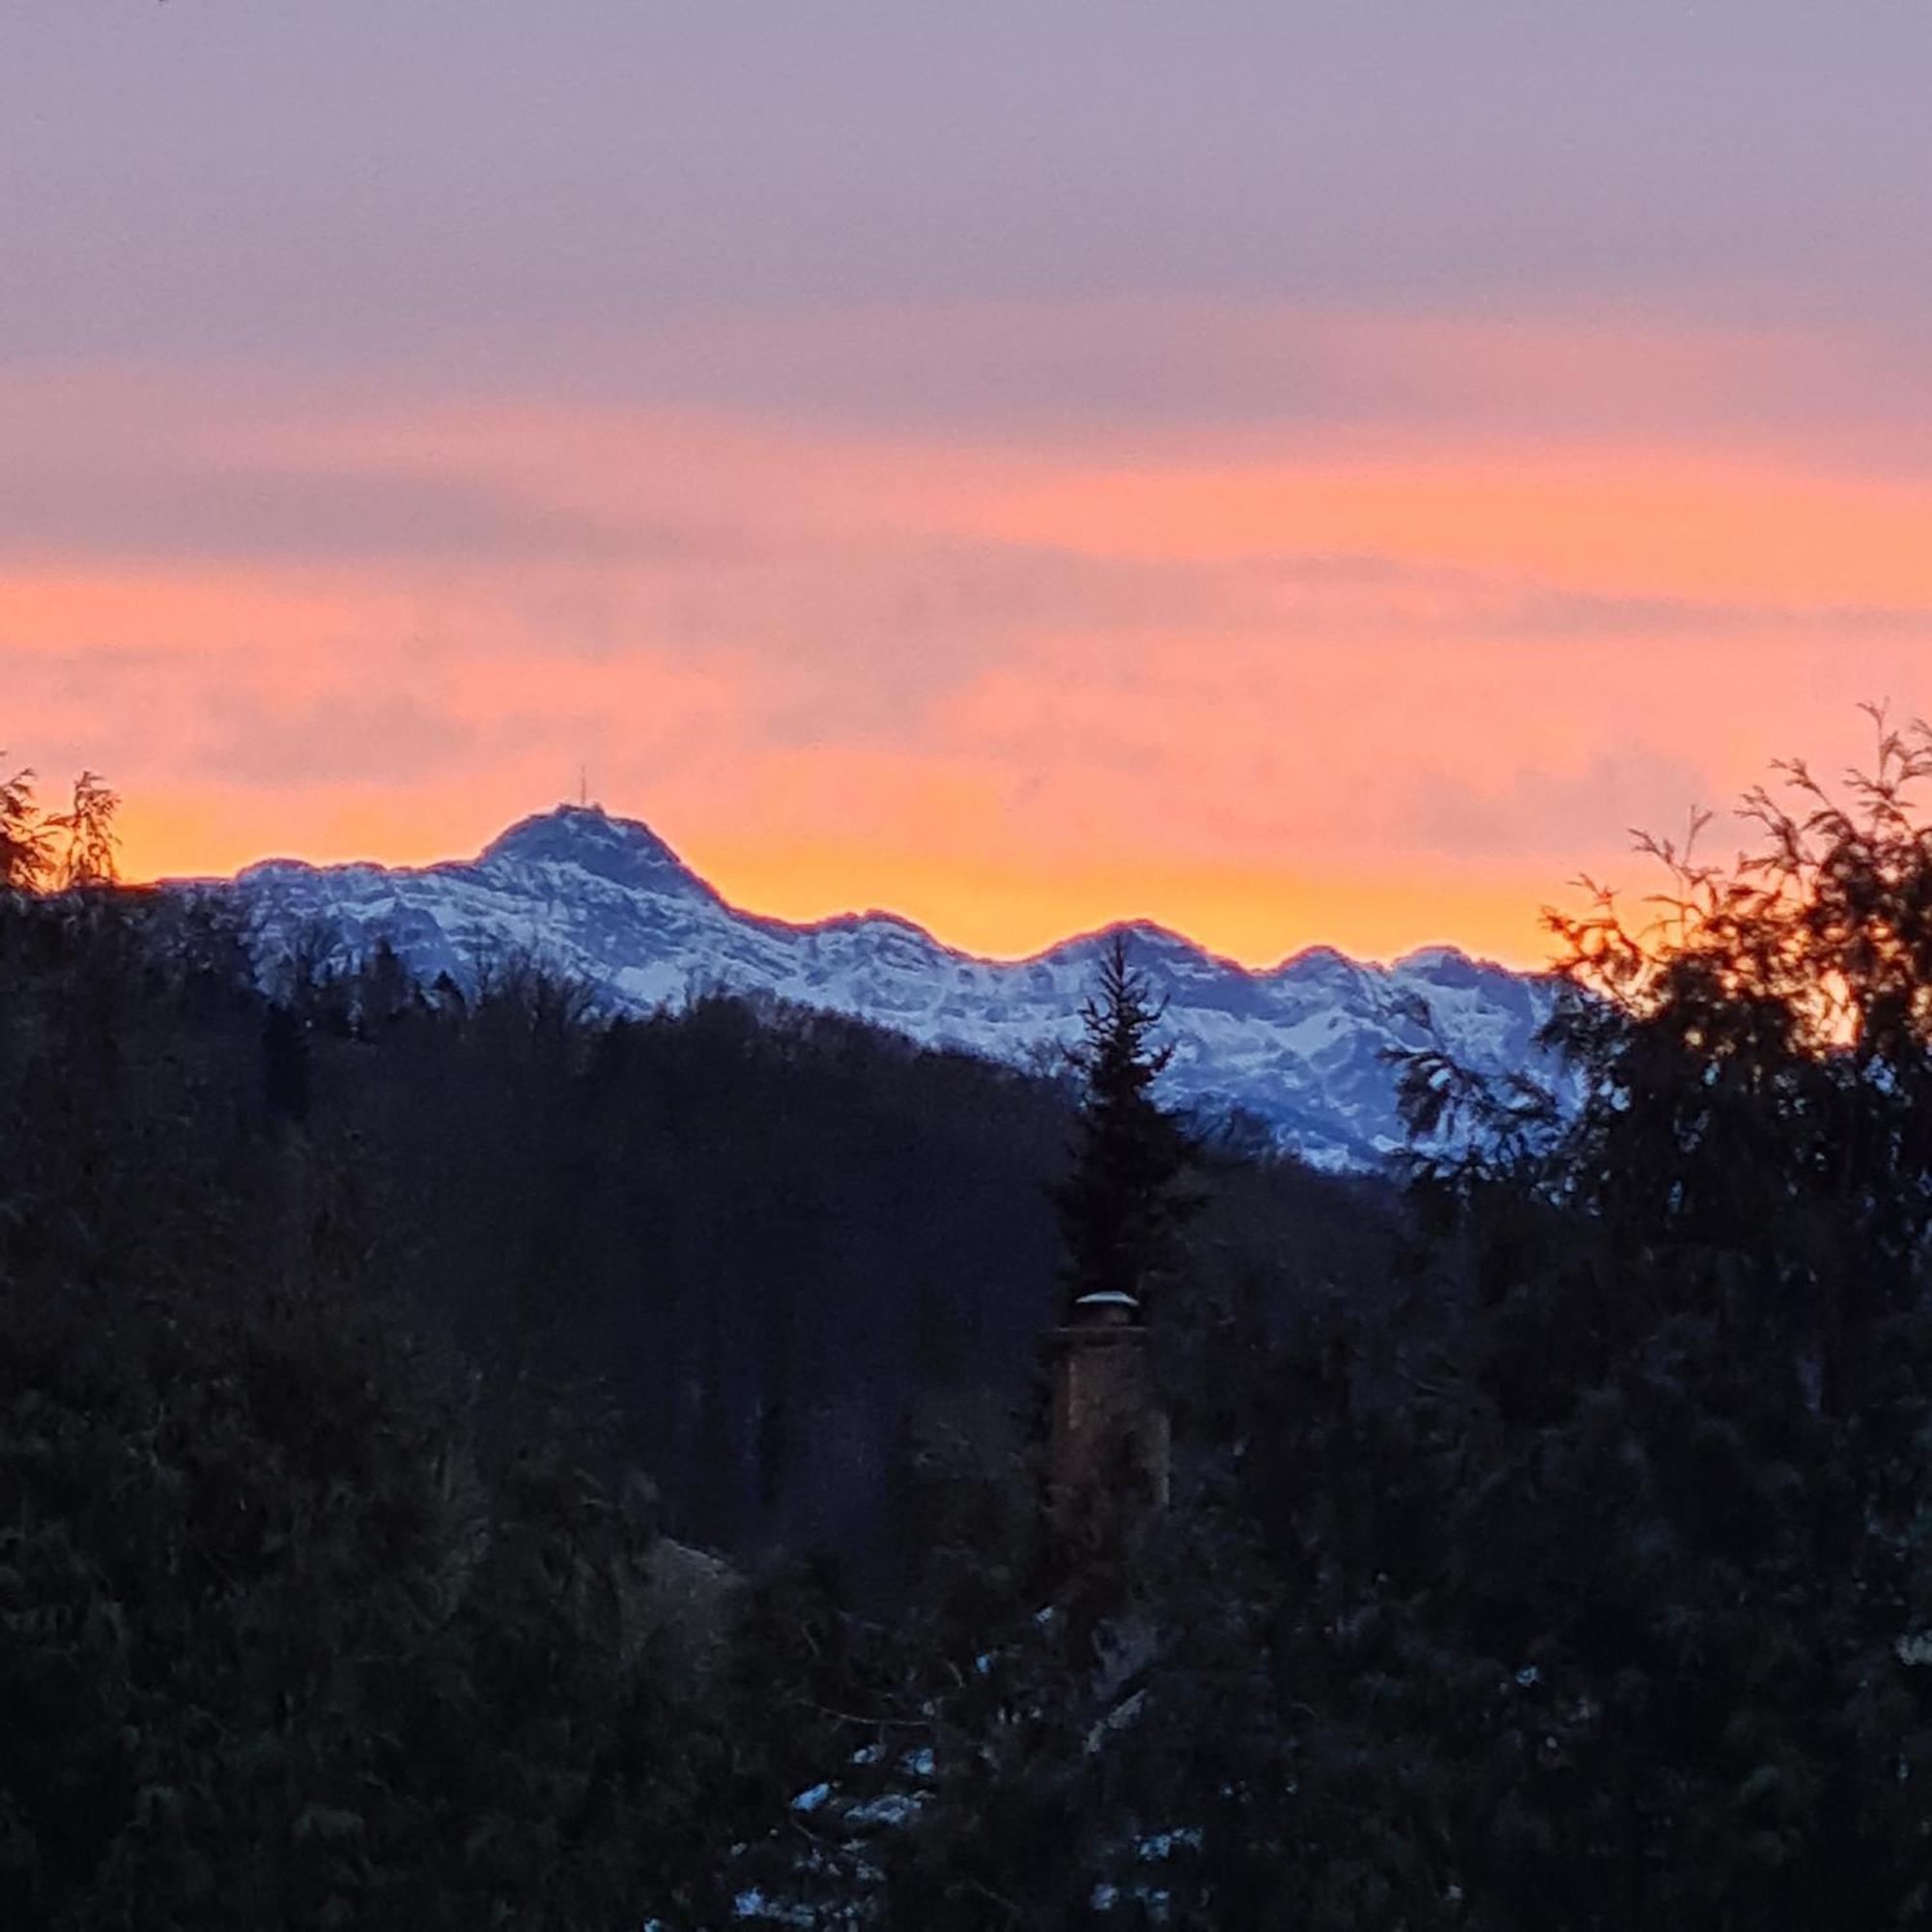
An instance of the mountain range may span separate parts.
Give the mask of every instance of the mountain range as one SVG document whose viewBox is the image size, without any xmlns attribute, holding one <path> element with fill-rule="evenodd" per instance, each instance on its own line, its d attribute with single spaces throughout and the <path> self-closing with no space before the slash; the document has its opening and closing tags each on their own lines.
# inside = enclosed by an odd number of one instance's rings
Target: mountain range
<svg viewBox="0 0 1932 1932">
<path fill-rule="evenodd" d="M 568 805 L 513 825 L 474 859 L 410 868 L 270 860 L 213 888 L 238 898 L 266 958 L 300 949 L 351 960 L 386 942 L 423 983 L 446 973 L 462 986 L 490 956 L 527 955 L 587 985 L 607 1010 L 645 1012 L 713 990 L 756 993 L 853 1015 L 918 1039 L 1023 1064 L 1075 1036 L 1100 953 L 1117 932 L 1165 1006 L 1164 1034 L 1175 1049 L 1162 1088 L 1171 1104 L 1210 1110 L 1237 1107 L 1264 1121 L 1282 1148 L 1331 1171 L 1376 1168 L 1404 1144 L 1387 1048 L 1439 1041 L 1475 1070 L 1499 1071 L 1536 1064 L 1535 1035 L 1552 1001 L 1550 982 L 1435 946 L 1380 966 L 1316 946 L 1263 971 L 1248 970 L 1151 923 L 1130 923 L 1065 940 L 1032 957 L 1010 962 L 970 956 L 895 915 L 871 911 L 797 925 L 732 907 L 643 823 Z"/>
</svg>

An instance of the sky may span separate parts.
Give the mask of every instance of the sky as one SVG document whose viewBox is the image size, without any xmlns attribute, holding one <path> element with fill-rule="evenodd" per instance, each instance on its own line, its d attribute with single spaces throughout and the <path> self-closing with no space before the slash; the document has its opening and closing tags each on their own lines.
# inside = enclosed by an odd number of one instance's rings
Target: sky
<svg viewBox="0 0 1932 1932">
<path fill-rule="evenodd" d="M 0 742 L 54 793 L 84 765 L 120 787 L 130 875 L 221 872 L 269 854 L 414 863 L 472 853 L 508 821 L 581 793 L 648 822 L 737 903 L 791 918 L 883 906 L 971 949 L 1011 956 L 1117 917 L 1151 917 L 1253 964 L 1321 942 L 1378 958 L 1443 940 L 1520 964 L 1542 958 L 1541 907 L 1576 904 L 1578 874 L 1647 891 L 1628 835 L 1728 805 L 1783 754 L 1838 768 L 1866 748 L 1861 699 L 1932 712 L 1932 13 L 1924 2 L 1344 0 L 980 4 L 681 0 L 20 0 L 0 14 Z"/>
</svg>

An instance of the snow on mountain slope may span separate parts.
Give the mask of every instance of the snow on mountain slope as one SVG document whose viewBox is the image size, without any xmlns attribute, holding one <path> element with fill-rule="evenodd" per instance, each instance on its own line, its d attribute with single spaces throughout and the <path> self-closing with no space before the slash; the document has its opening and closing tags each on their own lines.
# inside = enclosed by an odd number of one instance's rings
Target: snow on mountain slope
<svg viewBox="0 0 1932 1932">
<path fill-rule="evenodd" d="M 732 909 L 643 824 L 567 806 L 512 826 L 476 859 L 412 869 L 269 861 L 217 889 L 239 894 L 268 955 L 320 943 L 332 956 L 359 956 L 384 938 L 423 981 L 446 972 L 463 984 L 489 955 L 525 952 L 594 987 L 614 1009 L 646 1010 L 712 989 L 769 992 L 786 1000 L 856 1015 L 922 1039 L 1021 1062 L 1047 1041 L 1071 1039 L 1110 930 L 1070 939 L 1021 962 L 987 961 L 948 948 L 909 922 L 876 911 L 798 926 Z M 1131 959 L 1167 1000 L 1166 1031 L 1177 1051 L 1163 1086 L 1171 1104 L 1238 1104 L 1270 1122 L 1284 1144 L 1314 1163 L 1335 1168 L 1372 1167 L 1403 1143 L 1386 1046 L 1426 1040 L 1413 1009 L 1419 1000 L 1440 1039 L 1475 1068 L 1523 1067 L 1535 1059 L 1532 1037 L 1550 1002 L 1548 985 L 1442 947 L 1425 950 L 1385 967 L 1356 963 L 1327 948 L 1313 948 L 1265 972 L 1250 972 L 1151 923 L 1125 925 Z"/>
</svg>

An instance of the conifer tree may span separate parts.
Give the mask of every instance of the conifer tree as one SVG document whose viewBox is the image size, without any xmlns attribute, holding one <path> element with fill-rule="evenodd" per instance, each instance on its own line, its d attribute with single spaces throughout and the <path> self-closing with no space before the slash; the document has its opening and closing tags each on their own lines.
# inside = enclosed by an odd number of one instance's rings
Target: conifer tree
<svg viewBox="0 0 1932 1932">
<path fill-rule="evenodd" d="M 1083 1041 L 1069 1054 L 1085 1084 L 1073 1170 L 1054 1193 L 1065 1252 L 1063 1278 L 1069 1301 L 1100 1292 L 1122 1293 L 1140 1302 L 1172 1264 L 1176 1235 L 1202 1204 L 1180 1184 L 1193 1154 L 1192 1142 L 1176 1118 L 1153 1099 L 1153 1086 L 1172 1059 L 1173 1046 L 1152 1042 L 1166 1007 L 1152 996 L 1146 977 L 1129 966 L 1124 938 L 1117 933 L 1101 960 L 1096 989 L 1082 1007 Z"/>
<path fill-rule="evenodd" d="M 34 773 L 29 768 L 0 778 L 0 891 L 35 892 L 43 884 L 47 868 L 47 839 L 34 798 Z"/>
<path fill-rule="evenodd" d="M 120 840 L 113 825 L 121 803 L 120 796 L 95 772 L 85 769 L 74 781 L 70 810 L 47 819 L 45 829 L 48 835 L 65 835 L 66 844 L 56 872 L 64 890 L 113 885 L 118 877 L 117 846 Z"/>
</svg>

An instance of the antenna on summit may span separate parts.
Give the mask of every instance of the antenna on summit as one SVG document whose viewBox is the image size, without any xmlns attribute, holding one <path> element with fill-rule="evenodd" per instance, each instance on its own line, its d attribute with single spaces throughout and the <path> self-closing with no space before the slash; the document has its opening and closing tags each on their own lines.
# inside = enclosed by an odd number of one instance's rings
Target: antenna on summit
<svg viewBox="0 0 1932 1932">
<path fill-rule="evenodd" d="M 590 803 L 588 790 L 587 776 L 587 765 L 580 765 L 580 808 L 587 809 Z"/>
</svg>

